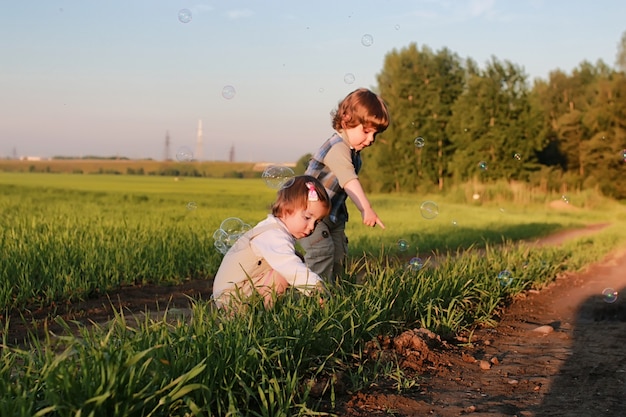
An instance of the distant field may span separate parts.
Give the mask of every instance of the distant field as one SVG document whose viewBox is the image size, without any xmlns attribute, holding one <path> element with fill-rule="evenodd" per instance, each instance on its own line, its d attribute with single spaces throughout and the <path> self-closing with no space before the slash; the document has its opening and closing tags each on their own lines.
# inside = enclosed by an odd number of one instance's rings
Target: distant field
<svg viewBox="0 0 626 417">
<path fill-rule="evenodd" d="M 265 166 L 261 163 L 247 162 L 224 162 L 220 161 L 206 162 L 189 162 L 142 160 L 76 159 L 54 159 L 52 160 L 31 161 L 23 160 L 0 160 L 0 172 L 34 172 L 57 173 L 112 174 L 174 175 L 174 171 L 186 176 L 225 177 L 259 177 Z"/>
</svg>

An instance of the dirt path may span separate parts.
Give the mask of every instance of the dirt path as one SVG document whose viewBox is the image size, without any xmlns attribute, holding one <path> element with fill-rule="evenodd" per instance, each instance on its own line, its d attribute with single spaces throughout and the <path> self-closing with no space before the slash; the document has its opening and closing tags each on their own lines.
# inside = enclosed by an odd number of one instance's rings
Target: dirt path
<svg viewBox="0 0 626 417">
<path fill-rule="evenodd" d="M 626 250 L 620 250 L 591 266 L 584 273 L 564 275 L 544 291 L 529 293 L 514 302 L 507 310 L 497 328 L 480 330 L 472 336 L 472 347 L 446 348 L 435 347 L 424 354 L 426 376 L 417 387 L 398 395 L 390 389 L 372 389 L 344 399 L 339 415 L 356 417 L 378 415 L 446 417 L 464 415 L 487 417 L 504 416 L 626 416 L 626 298 L 620 295 L 626 293 Z M 595 231 L 589 229 L 550 237 L 548 244 L 558 244 L 565 239 Z M 620 294 L 614 302 L 607 302 L 601 293 L 606 288 L 613 288 Z"/>
</svg>

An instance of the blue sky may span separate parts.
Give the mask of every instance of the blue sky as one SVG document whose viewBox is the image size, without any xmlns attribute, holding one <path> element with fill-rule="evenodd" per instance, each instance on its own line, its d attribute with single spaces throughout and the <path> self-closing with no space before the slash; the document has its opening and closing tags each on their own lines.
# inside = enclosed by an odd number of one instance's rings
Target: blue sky
<svg viewBox="0 0 626 417">
<path fill-rule="evenodd" d="M 413 43 L 436 50 L 446 47 L 463 58 L 472 58 L 482 66 L 492 56 L 521 65 L 530 78 L 547 78 L 550 71 L 560 69 L 569 73 L 584 60 L 594 63 L 599 59 L 613 67 L 619 41 L 625 29 L 626 3 L 622 0 L 591 1 L 525 0 L 386 0 L 338 1 L 206 0 L 0 0 L 0 157 L 17 156 L 92 155 L 163 159 L 166 131 L 170 135 L 172 157 L 183 146 L 192 149 L 200 160 L 226 160 L 233 145 L 237 161 L 291 162 L 314 150 L 332 133 L 329 113 L 345 95 L 357 87 L 374 87 L 387 53 Z M 197 120 L 203 123 L 203 148 L 196 152 Z M 181 22 L 178 13 L 183 9 L 191 10 L 191 22 Z M 234 87 L 234 96 L 225 99 L 221 92 L 226 85 Z M 374 43 L 365 47 L 362 36 L 370 35 Z"/>
</svg>

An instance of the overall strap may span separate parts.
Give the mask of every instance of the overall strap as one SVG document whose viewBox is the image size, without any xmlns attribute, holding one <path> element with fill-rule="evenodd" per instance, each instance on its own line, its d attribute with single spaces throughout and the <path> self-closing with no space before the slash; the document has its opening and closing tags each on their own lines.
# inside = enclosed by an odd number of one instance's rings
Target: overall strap
<svg viewBox="0 0 626 417">
<path fill-rule="evenodd" d="M 269 230 L 282 227 L 279 224 L 275 223 L 270 223 L 272 224 L 267 224 L 253 229 L 248 236 L 248 240 L 250 241 L 262 233 Z"/>
</svg>

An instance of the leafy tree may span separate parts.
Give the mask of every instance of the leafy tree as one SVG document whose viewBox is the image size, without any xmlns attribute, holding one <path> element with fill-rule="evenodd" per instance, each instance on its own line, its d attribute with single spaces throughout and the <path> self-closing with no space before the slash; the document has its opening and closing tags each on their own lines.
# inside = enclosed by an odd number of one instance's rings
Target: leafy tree
<svg viewBox="0 0 626 417">
<path fill-rule="evenodd" d="M 626 142 L 626 31 L 618 50 L 618 65 L 623 71 L 613 70 L 600 60 L 595 64 L 584 61 L 569 74 L 559 70 L 550 73 L 547 81 L 536 79 L 531 89 L 524 71 L 515 64 L 492 57 L 483 70 L 471 59 L 462 60 L 446 48 L 436 52 L 425 46 L 410 45 L 400 50 L 393 50 L 386 55 L 383 69 L 377 78 L 379 91 L 391 111 L 391 124 L 388 130 L 377 137 L 377 144 L 363 156 L 372 167 L 361 177 L 368 188 L 377 191 L 413 192 L 443 189 L 449 180 L 466 181 L 471 179 L 494 180 L 504 178 L 511 180 L 534 181 L 542 186 L 559 187 L 595 187 L 612 196 L 626 197 L 626 183 L 619 178 L 626 163 L 623 155 Z M 414 146 L 416 137 L 423 138 L 424 147 Z"/>
<path fill-rule="evenodd" d="M 493 56 L 484 70 L 478 69 L 475 63 L 471 62 L 468 66 L 468 78 L 466 90 L 454 105 L 452 118 L 447 131 L 456 152 L 451 160 L 450 169 L 458 180 L 467 180 L 478 174 L 484 179 L 494 179 L 498 178 L 517 179 L 524 177 L 523 172 L 537 167 L 534 151 L 540 147 L 540 122 L 531 105 L 527 77 L 521 68 L 507 61 L 501 62 Z"/>
<path fill-rule="evenodd" d="M 297 175 L 302 175 L 306 171 L 309 162 L 312 157 L 312 153 L 307 153 L 298 159 L 294 168 L 294 173 Z"/>
<path fill-rule="evenodd" d="M 548 165 L 558 165 L 572 185 L 579 187 L 597 186 L 604 192 L 615 196 L 626 194 L 620 190 L 620 182 L 616 177 L 619 172 L 620 148 L 625 142 L 626 131 L 624 95 L 624 74 L 615 72 L 600 60 L 594 65 L 584 61 L 568 75 L 560 71 L 552 72 L 548 82 L 535 83 L 534 94 L 537 104 L 544 116 L 542 135 L 544 139 L 544 150 L 539 154 L 541 163 Z"/>
<path fill-rule="evenodd" d="M 583 116 L 583 122 L 589 133 L 589 137 L 582 145 L 582 158 L 584 162 L 585 172 L 580 176 L 584 179 L 584 187 L 598 186 L 603 193 L 620 198 L 626 198 L 626 185 L 622 179 L 624 160 L 624 150 L 626 146 L 626 78 L 624 73 L 609 73 L 603 75 L 595 84 L 595 96 L 593 104 Z"/>
<path fill-rule="evenodd" d="M 551 166 L 557 166 L 564 170 L 566 169 L 566 165 L 565 156 L 559 147 L 559 143 L 557 135 L 557 118 L 566 111 L 568 107 L 568 97 L 566 88 L 568 81 L 568 76 L 559 69 L 550 73 L 548 81 L 538 80 L 536 81 L 531 94 L 533 105 L 543 117 L 540 135 L 543 139 L 542 148 L 538 154 L 539 161 L 542 165 Z"/>
<path fill-rule="evenodd" d="M 623 72 L 626 72 L 626 30 L 622 35 L 621 39 L 618 45 L 618 48 L 616 60 L 616 64 L 617 68 Z"/>
<path fill-rule="evenodd" d="M 376 167 L 377 179 L 372 181 L 374 189 L 389 191 L 416 191 L 422 185 L 436 184 L 442 189 L 446 174 L 445 154 L 449 143 L 445 135 L 445 128 L 451 113 L 451 107 L 462 90 L 464 79 L 464 70 L 460 58 L 447 49 L 443 49 L 435 53 L 427 47 L 423 47 L 420 51 L 415 43 L 399 51 L 395 49 L 386 56 L 383 70 L 378 76 L 380 94 L 386 102 L 390 110 L 392 122 L 387 131 L 378 139 L 378 143 L 367 156 Z M 416 137 L 422 137 L 425 144 L 421 147 L 415 145 Z"/>
</svg>

